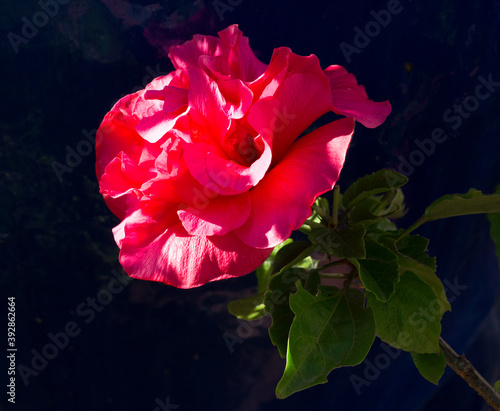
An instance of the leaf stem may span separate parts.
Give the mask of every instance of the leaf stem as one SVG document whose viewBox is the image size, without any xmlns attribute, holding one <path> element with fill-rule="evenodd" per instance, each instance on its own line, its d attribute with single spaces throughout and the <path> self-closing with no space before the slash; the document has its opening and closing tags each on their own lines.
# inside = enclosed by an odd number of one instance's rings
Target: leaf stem
<svg viewBox="0 0 500 411">
<path fill-rule="evenodd" d="M 414 230 L 428 220 L 423 220 L 423 217 L 421 218 L 409 227 L 396 239 L 396 243 L 397 242 Z"/>
<path fill-rule="evenodd" d="M 313 204 L 312 207 L 322 219 L 328 222 L 330 219 L 330 218 L 326 212 L 320 207 L 315 204 Z"/>
<path fill-rule="evenodd" d="M 373 214 L 377 215 L 391 203 L 395 196 L 395 191 L 390 191 L 385 193 L 383 197 L 381 198 L 379 203 L 372 211 Z"/>
<path fill-rule="evenodd" d="M 475 390 L 476 390 L 495 411 L 500 411 L 500 395 L 484 378 L 463 355 L 458 355 L 441 337 L 439 343 L 439 344 L 445 356 L 448 365 Z"/>
<path fill-rule="evenodd" d="M 271 275 L 270 278 L 277 276 L 290 268 L 291 268 L 312 254 L 315 250 L 315 245 L 312 245 L 303 251 L 289 263 L 282 268 L 281 269 L 278 273 Z"/>
<path fill-rule="evenodd" d="M 304 226 L 308 226 L 312 228 L 316 228 L 325 227 L 322 224 L 307 220 L 303 223 L 302 227 Z"/>
<path fill-rule="evenodd" d="M 311 227 L 307 225 L 303 224 L 299 229 L 299 231 L 307 235 L 308 234 L 312 232 L 313 231 Z"/>
</svg>

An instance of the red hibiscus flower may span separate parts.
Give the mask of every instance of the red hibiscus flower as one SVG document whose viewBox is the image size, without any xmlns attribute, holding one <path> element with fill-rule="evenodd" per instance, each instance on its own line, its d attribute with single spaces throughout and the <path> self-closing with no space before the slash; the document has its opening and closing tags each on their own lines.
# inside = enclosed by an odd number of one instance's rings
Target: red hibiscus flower
<svg viewBox="0 0 500 411">
<path fill-rule="evenodd" d="M 311 205 L 319 195 L 333 188 L 339 176 L 356 120 L 368 127 L 376 127 L 384 121 L 391 109 L 388 102 L 376 103 L 368 99 L 365 89 L 341 66 L 331 66 L 323 71 L 316 56 L 301 57 L 283 47 L 275 50 L 268 66 L 256 58 L 236 24 L 218 33 L 220 38 L 199 35 L 182 45 L 171 48 L 170 56 L 176 70 L 154 80 L 143 90 L 121 98 L 105 117 L 98 131 L 96 149 L 97 160 L 96 169 L 101 191 L 108 206 L 122 221 L 113 231 L 120 250 L 120 262 L 130 276 L 141 279 L 160 281 L 182 288 L 196 287 L 208 282 L 252 273 L 270 254 L 273 247 L 287 239 L 293 230 L 298 229 L 311 213 Z M 314 121 L 329 111 L 345 116 L 298 138 Z"/>
</svg>

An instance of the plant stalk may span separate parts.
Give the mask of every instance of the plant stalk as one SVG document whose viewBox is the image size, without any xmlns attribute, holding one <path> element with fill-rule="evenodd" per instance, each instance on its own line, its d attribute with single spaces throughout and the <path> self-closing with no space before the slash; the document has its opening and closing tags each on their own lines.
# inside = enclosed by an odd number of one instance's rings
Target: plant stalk
<svg viewBox="0 0 500 411">
<path fill-rule="evenodd" d="M 496 411 L 500 411 L 500 395 L 484 378 L 463 355 L 458 355 L 441 337 L 439 343 L 445 356 L 447 364 L 462 378 L 480 395 L 484 398 L 487 403 Z"/>
</svg>

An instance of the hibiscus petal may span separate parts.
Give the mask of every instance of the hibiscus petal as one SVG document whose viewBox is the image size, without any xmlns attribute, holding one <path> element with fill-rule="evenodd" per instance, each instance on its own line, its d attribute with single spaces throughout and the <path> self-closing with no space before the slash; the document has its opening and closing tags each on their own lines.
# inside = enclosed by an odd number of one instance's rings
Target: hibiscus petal
<svg viewBox="0 0 500 411">
<path fill-rule="evenodd" d="M 161 111 L 157 112 L 151 116 L 143 118 L 135 127 L 136 130 L 141 137 L 150 143 L 156 143 L 170 131 L 174 126 L 178 118 L 185 114 L 189 109 L 187 105 L 179 108 L 176 111 L 170 112 Z"/>
<path fill-rule="evenodd" d="M 246 223 L 234 232 L 242 241 L 250 246 L 264 248 L 273 247 L 287 239 L 293 230 L 298 229 L 311 214 L 311 207 L 316 198 L 321 194 L 333 188 L 343 166 L 347 149 L 354 130 L 354 121 L 350 118 L 335 121 L 317 129 L 298 140 L 294 143 L 287 154 L 265 177 L 259 184 L 250 191 L 252 199 L 252 212 Z"/>
<path fill-rule="evenodd" d="M 223 74 L 230 74 L 233 79 L 239 79 L 246 82 L 251 82 L 260 76 L 266 70 L 267 65 L 261 62 L 255 55 L 249 45 L 249 38 L 241 34 L 243 33 L 239 30 L 238 25 L 235 24 L 230 26 L 218 33 L 225 51 L 223 54 L 214 58 L 212 68 L 213 70 Z"/>
<path fill-rule="evenodd" d="M 188 104 L 188 90 L 184 88 L 175 87 L 171 86 L 166 86 L 161 90 L 146 90 L 144 96 L 145 100 L 163 100 L 163 111 L 167 113 L 175 111 L 184 106 Z"/>
<path fill-rule="evenodd" d="M 218 55 L 222 53 L 222 45 L 221 40 L 213 36 L 194 35 L 192 40 L 188 41 L 183 44 L 178 46 L 174 46 L 170 48 L 169 57 L 176 69 L 183 69 L 199 67 L 198 59 L 201 56 L 207 55 L 212 56 Z"/>
<path fill-rule="evenodd" d="M 180 219 L 187 232 L 192 235 L 202 236 L 223 235 L 241 226 L 247 219 L 251 211 L 251 201 L 249 192 L 245 192 L 235 196 L 219 196 L 195 207 L 190 207 L 184 210 L 179 210 L 178 213 Z"/>
<path fill-rule="evenodd" d="M 106 204 L 115 215 L 121 219 L 125 217 L 130 209 L 135 209 L 133 205 L 138 195 L 137 189 L 139 185 L 138 180 L 142 179 L 145 181 L 148 177 L 137 174 L 132 177 L 132 163 L 144 170 L 148 170 L 153 166 L 155 159 L 162 150 L 154 146 L 140 137 L 134 129 L 136 118 L 125 117 L 118 104 L 104 119 L 96 135 L 96 172 Z M 127 182 L 123 179 L 132 179 L 128 191 L 125 186 Z M 125 158 L 128 164 L 122 169 L 123 163 L 121 159 Z"/>
<path fill-rule="evenodd" d="M 233 162 L 225 157 L 223 153 L 219 152 L 207 145 L 202 143 L 198 144 L 190 144 L 183 141 L 184 154 L 184 158 L 192 176 L 201 184 L 205 187 L 220 194 L 227 195 L 234 195 L 239 194 L 249 189 L 254 186 L 262 179 L 269 168 L 271 161 L 272 155 L 270 146 L 260 135 L 256 140 L 257 145 L 262 146 L 263 151 L 259 158 L 248 167 Z"/>
<path fill-rule="evenodd" d="M 148 200 L 140 202 L 140 207 L 130 214 L 117 226 L 113 230 L 114 237 L 117 245 L 121 248 L 125 242 L 128 246 L 143 247 L 148 245 L 150 241 L 160 235 L 171 226 L 178 224 L 179 220 L 176 212 L 177 210 L 176 205 L 161 201 Z"/>
<path fill-rule="evenodd" d="M 112 196 L 107 193 L 102 193 L 103 198 L 106 204 L 112 213 L 121 220 L 134 211 L 139 207 L 140 200 L 142 196 L 141 192 L 137 189 L 131 188 L 123 193 L 122 195 L 116 196 Z"/>
<path fill-rule="evenodd" d="M 248 274 L 260 266 L 271 253 L 273 249 L 255 249 L 244 244 L 232 233 L 222 236 L 205 237 L 197 236 L 190 236 L 180 223 L 157 235 L 157 229 L 152 230 L 153 234 L 141 239 L 143 241 L 136 241 L 136 237 L 128 235 L 121 242 L 120 261 L 126 272 L 132 277 L 145 280 L 160 281 L 183 289 L 201 286 L 209 282 Z M 150 222 L 143 222 L 139 227 L 145 234 L 149 233 L 148 227 L 155 224 Z"/>
<path fill-rule="evenodd" d="M 218 81 L 219 90 L 227 101 L 225 111 L 226 109 L 227 116 L 233 119 L 240 119 L 245 115 L 253 101 L 253 94 L 249 88 L 240 80 Z"/>
<path fill-rule="evenodd" d="M 226 101 L 220 92 L 216 83 L 207 76 L 202 70 L 196 69 L 189 69 L 189 73 L 190 83 L 188 93 L 189 106 L 195 110 L 190 113 L 193 120 L 204 126 L 208 126 L 212 131 L 215 137 L 219 139 L 223 138 L 229 129 L 230 121 L 225 112 Z"/>
<path fill-rule="evenodd" d="M 289 76 L 285 79 L 274 96 L 262 99 L 255 103 L 249 110 L 248 119 L 249 124 L 261 135 L 264 130 L 270 130 L 272 137 L 273 165 L 278 163 L 301 133 L 316 120 L 331 110 L 331 95 L 326 78 L 315 73 L 297 73 Z"/>
<path fill-rule="evenodd" d="M 273 95 L 286 76 L 289 58 L 289 56 L 292 52 L 289 48 L 281 47 L 274 50 L 269 64 L 261 76 L 249 84 L 249 86 L 253 93 L 255 98 L 264 98 Z"/>
<path fill-rule="evenodd" d="M 333 112 L 353 118 L 369 128 L 374 128 L 382 124 L 391 111 L 391 107 L 389 101 L 379 102 L 375 102 L 369 99 L 364 87 L 358 84 L 355 76 L 347 71 L 343 66 L 333 65 L 323 71 L 329 79 L 332 97 Z"/>
<path fill-rule="evenodd" d="M 123 152 L 109 163 L 99 182 L 101 193 L 110 195 L 112 197 L 117 197 L 122 195 L 132 189 L 139 189 L 144 182 L 148 169 L 145 169 L 132 162 L 130 158 Z"/>
<path fill-rule="evenodd" d="M 108 164 L 123 151 L 137 164 L 150 159 L 154 159 L 161 152 L 160 148 L 154 146 L 140 136 L 134 128 L 141 121 L 143 117 L 148 117 L 158 112 L 162 112 L 162 102 L 158 100 L 146 100 L 143 98 L 145 91 L 143 90 L 138 92 L 124 97 L 118 101 L 104 118 L 96 134 L 96 172 L 99 180 Z"/>
<path fill-rule="evenodd" d="M 182 145 L 180 139 L 172 135 L 173 136 L 168 137 L 165 141 L 161 146 L 162 150 L 161 154 L 156 158 L 155 163 L 155 167 L 158 173 L 159 174 L 167 178 L 174 177 L 180 173 L 181 169 L 180 162 L 182 154 Z"/>
<path fill-rule="evenodd" d="M 182 70 L 175 70 L 163 76 L 159 76 L 155 78 L 149 83 L 145 86 L 145 90 L 163 90 L 165 86 L 171 85 L 172 86 L 181 87 L 182 83 L 182 80 L 185 76 Z"/>
</svg>

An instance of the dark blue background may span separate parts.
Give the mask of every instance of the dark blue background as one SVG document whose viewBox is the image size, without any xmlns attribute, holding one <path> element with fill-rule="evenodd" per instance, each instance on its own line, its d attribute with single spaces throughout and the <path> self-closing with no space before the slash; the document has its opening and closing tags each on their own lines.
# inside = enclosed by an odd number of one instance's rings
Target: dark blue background
<svg viewBox="0 0 500 411">
<path fill-rule="evenodd" d="M 274 399 L 274 389 L 285 365 L 268 339 L 266 326 L 244 327 L 226 312 L 227 301 L 252 293 L 254 276 L 214 283 L 195 290 L 179 290 L 162 284 L 133 280 L 105 304 L 89 305 L 113 279 L 112 269 L 122 273 L 111 231 L 117 222 L 100 198 L 94 172 L 94 151 L 89 151 L 58 179 L 52 163 L 66 164 L 67 149 L 85 149 L 85 134 L 95 129 L 117 98 L 144 86 L 155 75 L 166 74 L 173 68 L 166 56 L 170 45 L 182 43 L 196 34 L 212 34 L 237 22 L 260 59 L 267 64 L 275 47 L 287 46 L 300 55 L 316 54 L 324 67 L 337 63 L 350 69 L 375 101 L 390 100 L 394 109 L 384 125 L 371 131 L 358 124 L 340 181 L 343 188 L 362 175 L 386 166 L 397 171 L 402 158 L 423 163 L 414 167 L 405 190 L 409 212 L 402 223 L 409 226 L 435 198 L 447 193 L 465 192 L 471 187 L 492 193 L 500 180 L 500 86 L 463 117 L 461 127 L 443 117 L 447 111 L 474 94 L 482 76 L 500 82 L 499 34 L 500 1 L 464 2 L 441 1 L 423 3 L 401 0 L 390 21 L 347 59 L 340 43 L 355 45 L 356 29 L 375 28 L 373 14 L 396 3 L 384 1 L 337 2 L 236 0 L 208 1 L 94 1 L 72 0 L 58 9 L 16 53 L 8 33 L 21 34 L 26 20 L 43 19 L 37 1 L 3 1 L 0 7 L 1 49 L 0 243 L 1 289 L 16 298 L 17 364 L 30 367 L 35 352 L 43 352 L 51 341 L 48 333 L 59 334 L 73 321 L 78 334 L 61 342 L 63 348 L 34 375 L 27 377 L 27 387 L 18 374 L 15 407 L 1 394 L 1 409 L 68 411 L 73 410 L 163 410 L 168 396 L 172 409 L 256 411 L 279 410 L 486 410 L 482 400 L 460 379 L 447 370 L 438 388 L 420 377 L 406 352 L 395 357 L 357 394 L 350 380 L 354 374 L 363 379 L 368 363 L 331 372 L 329 382 L 281 400 Z M 431 239 L 430 254 L 437 256 L 440 277 L 461 287 L 452 303 L 452 312 L 443 316 L 443 337 L 458 351 L 465 353 L 490 382 L 500 378 L 499 270 L 486 216 L 469 216 L 426 224 L 417 231 Z M 433 129 L 441 127 L 449 138 L 418 158 L 418 141 L 430 140 Z M 381 361 L 381 342 L 377 339 L 367 361 Z M 0 372 L 1 386 L 7 385 L 7 371 Z M 4 297 L 0 315 L 7 315 L 7 303 Z M 225 341 L 230 335 L 240 338 L 228 346 Z M 6 347 L 6 332 L 0 338 Z"/>
</svg>

